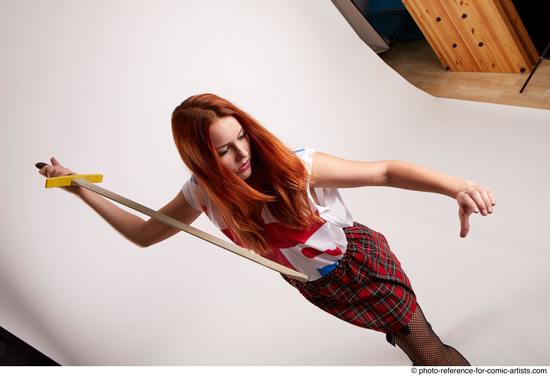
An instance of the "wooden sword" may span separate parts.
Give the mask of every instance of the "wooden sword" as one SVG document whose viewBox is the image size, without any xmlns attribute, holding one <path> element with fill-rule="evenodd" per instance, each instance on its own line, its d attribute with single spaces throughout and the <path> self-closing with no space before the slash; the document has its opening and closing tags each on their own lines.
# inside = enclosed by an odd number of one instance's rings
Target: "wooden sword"
<svg viewBox="0 0 550 376">
<path fill-rule="evenodd" d="M 80 186 L 135 210 L 157 220 L 208 242 L 278 272 L 284 274 L 290 278 L 303 282 L 307 281 L 308 277 L 303 274 L 259 255 L 250 250 L 243 248 L 202 231 L 157 211 L 151 209 L 92 183 L 101 183 L 104 175 L 98 174 L 73 174 L 46 179 L 45 186 L 47 188 L 70 186 Z M 40 162 L 35 165 L 39 169 L 46 165 L 46 163 Z"/>
</svg>

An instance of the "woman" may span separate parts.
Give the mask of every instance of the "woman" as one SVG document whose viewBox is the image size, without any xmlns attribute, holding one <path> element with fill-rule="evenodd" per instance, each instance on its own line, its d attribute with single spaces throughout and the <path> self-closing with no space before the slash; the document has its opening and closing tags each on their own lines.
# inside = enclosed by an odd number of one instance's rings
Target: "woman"
<svg viewBox="0 0 550 376">
<path fill-rule="evenodd" d="M 491 191 L 470 181 L 451 177 L 402 161 L 361 162 L 345 160 L 308 148 L 301 149 L 293 152 L 249 115 L 228 101 L 213 94 L 191 96 L 175 109 L 172 115 L 172 130 L 175 143 L 182 159 L 193 174 L 173 200 L 159 211 L 190 225 L 203 211 L 221 231 L 235 243 L 307 275 L 308 283 L 282 277 L 312 303 L 329 313 L 352 324 L 385 333 L 389 343 L 402 349 L 415 365 L 469 365 L 468 361 L 455 349 L 441 342 L 422 313 L 409 280 L 383 235 L 353 220 L 337 189 L 372 185 L 396 187 L 444 194 L 457 200 L 461 225 L 460 236 L 465 237 L 469 230 L 469 217 L 472 213 L 491 214 L 496 203 Z M 146 221 L 121 209 L 95 193 L 79 187 L 68 187 L 63 188 L 79 196 L 124 236 L 139 246 L 146 247 L 159 242 L 175 234 L 178 230 L 154 220 Z M 41 175 L 52 177 L 74 173 L 52 158 L 52 164 L 40 168 Z"/>
</svg>

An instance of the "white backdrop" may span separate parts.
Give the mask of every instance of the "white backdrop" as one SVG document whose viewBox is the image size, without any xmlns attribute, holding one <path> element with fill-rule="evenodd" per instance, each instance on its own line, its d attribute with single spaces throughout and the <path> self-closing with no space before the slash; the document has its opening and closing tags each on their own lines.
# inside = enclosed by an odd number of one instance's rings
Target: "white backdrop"
<svg viewBox="0 0 550 376">
<path fill-rule="evenodd" d="M 458 206 L 453 199 L 436 194 L 377 187 L 340 190 L 355 220 L 385 234 L 411 280 L 427 318 L 444 341 L 460 350 L 475 365 L 550 365 L 546 338 L 550 337 L 549 306 L 548 176 L 550 111 L 434 98 L 416 89 L 390 69 L 358 37 L 330 1 L 209 1 L 59 0 L 43 1 L 1 0 L 0 5 L 0 96 L 2 175 L 0 273 L 0 325 L 63 365 L 411 365 L 404 353 L 388 344 L 382 333 L 362 329 L 336 319 L 307 302 L 277 274 L 183 233 L 143 250 L 124 239 L 85 204 L 62 190 L 47 190 L 33 163 L 54 157 L 78 173 L 103 173 L 104 187 L 155 209 L 163 206 L 175 195 L 189 175 L 173 144 L 170 127 L 170 113 L 185 97 L 211 91 L 237 103 L 293 148 L 306 146 L 351 160 L 401 159 L 490 186 L 498 199 L 493 216 L 472 218 L 472 230 L 466 239 L 459 238 Z M 218 236 L 224 236 L 202 215 L 193 225 Z"/>
</svg>

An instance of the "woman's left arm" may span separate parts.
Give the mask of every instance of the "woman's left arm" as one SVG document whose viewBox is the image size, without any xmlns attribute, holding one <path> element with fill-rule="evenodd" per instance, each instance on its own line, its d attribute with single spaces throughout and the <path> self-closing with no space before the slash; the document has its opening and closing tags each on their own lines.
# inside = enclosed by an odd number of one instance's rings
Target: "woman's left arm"
<svg viewBox="0 0 550 376">
<path fill-rule="evenodd" d="M 386 162 L 386 186 L 414 190 L 438 193 L 445 195 L 457 200 L 459 207 L 459 216 L 461 227 L 460 236 L 465 237 L 469 231 L 469 216 L 473 213 L 481 212 L 483 216 L 493 213 L 492 207 L 496 205 L 496 201 L 493 194 L 489 188 L 484 186 L 480 186 L 471 181 L 450 176 L 407 162 L 394 160 L 390 160 Z"/>
<path fill-rule="evenodd" d="M 408 162 L 393 160 L 387 160 L 370 162 L 364 161 L 350 161 L 317 151 L 312 156 L 312 174 L 309 181 L 311 186 L 344 188 L 349 187 L 374 186 L 385 186 L 443 194 L 457 200 L 459 207 L 459 216 L 461 228 L 460 236 L 465 237 L 469 231 L 469 216 L 473 213 L 480 213 L 484 216 L 492 213 L 496 201 L 490 189 L 486 187 L 477 185 L 472 181 L 449 176 Z"/>
</svg>

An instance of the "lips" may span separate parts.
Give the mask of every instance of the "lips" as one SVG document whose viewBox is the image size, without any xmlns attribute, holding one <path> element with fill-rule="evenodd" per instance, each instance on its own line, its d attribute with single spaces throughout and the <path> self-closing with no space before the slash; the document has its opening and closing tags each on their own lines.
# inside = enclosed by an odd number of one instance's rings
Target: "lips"
<svg viewBox="0 0 550 376">
<path fill-rule="evenodd" d="M 241 173 L 245 171 L 249 166 L 250 164 L 250 160 L 249 160 L 243 164 L 238 170 L 239 173 Z"/>
</svg>

